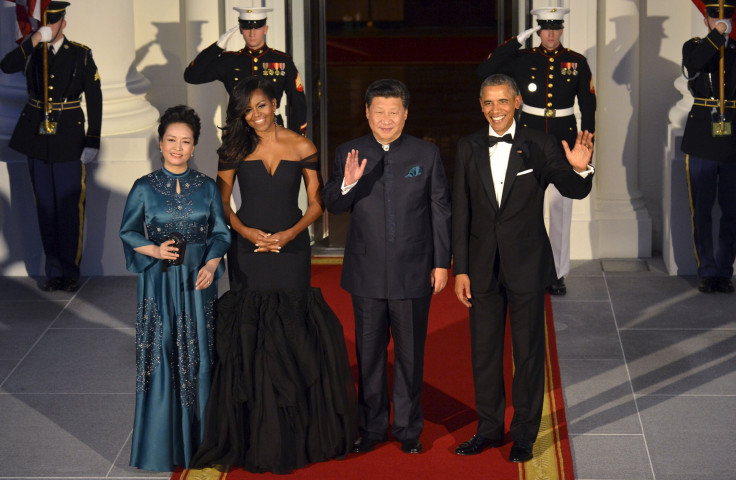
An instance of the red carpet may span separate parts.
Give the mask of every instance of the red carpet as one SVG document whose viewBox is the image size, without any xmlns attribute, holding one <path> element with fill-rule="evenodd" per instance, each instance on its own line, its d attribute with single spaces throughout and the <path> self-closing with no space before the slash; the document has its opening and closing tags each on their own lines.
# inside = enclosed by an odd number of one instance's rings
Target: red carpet
<svg viewBox="0 0 736 480">
<path fill-rule="evenodd" d="M 447 287 L 433 299 L 430 316 L 425 358 L 425 381 L 422 401 L 425 418 L 425 427 L 421 438 L 425 451 L 419 455 L 408 455 L 401 452 L 399 442 L 393 441 L 382 445 L 369 454 L 349 455 L 346 459 L 313 464 L 288 476 L 295 479 L 360 480 L 449 479 L 468 480 L 481 479 L 520 479 L 572 480 L 574 476 L 565 419 L 550 299 L 546 298 L 548 345 L 546 367 L 547 390 L 540 433 L 534 448 L 534 459 L 524 464 L 513 464 L 507 461 L 511 445 L 508 441 L 502 448 L 488 450 L 477 456 L 461 457 L 454 454 L 454 448 L 475 434 L 476 422 L 470 353 L 468 313 L 454 297 L 452 279 Z M 355 367 L 354 331 L 350 296 L 338 286 L 341 265 L 312 265 L 312 284 L 321 289 L 325 298 L 343 323 L 351 364 Z M 252 474 L 239 469 L 225 475 L 211 469 L 173 473 L 172 480 L 182 480 L 279 478 L 270 474 Z M 511 372 L 510 337 L 506 336 L 507 372 Z M 513 412 L 509 405 L 506 416 L 507 429 Z M 506 389 L 510 393 L 510 381 Z"/>
</svg>

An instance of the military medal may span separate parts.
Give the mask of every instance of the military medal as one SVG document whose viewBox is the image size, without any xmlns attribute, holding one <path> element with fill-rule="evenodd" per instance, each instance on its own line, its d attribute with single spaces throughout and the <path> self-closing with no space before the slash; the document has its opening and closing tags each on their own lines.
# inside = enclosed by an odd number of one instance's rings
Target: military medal
<svg viewBox="0 0 736 480">
<path fill-rule="evenodd" d="M 528 90 L 531 92 L 535 92 L 537 89 L 537 85 L 533 82 L 528 85 Z"/>
</svg>

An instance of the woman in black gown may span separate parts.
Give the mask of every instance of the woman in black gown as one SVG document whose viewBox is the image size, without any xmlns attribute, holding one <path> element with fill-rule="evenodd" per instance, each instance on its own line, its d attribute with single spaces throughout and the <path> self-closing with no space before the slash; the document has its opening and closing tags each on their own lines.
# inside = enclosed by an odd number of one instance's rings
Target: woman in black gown
<svg viewBox="0 0 736 480">
<path fill-rule="evenodd" d="M 355 389 L 350 369 L 341 325 L 317 288 L 310 288 L 310 243 L 307 229 L 322 213 L 317 151 L 311 141 L 275 123 L 276 98 L 272 85 L 261 77 L 250 77 L 238 84 L 231 93 L 219 156 L 218 187 L 222 197 L 226 220 L 232 228 L 232 244 L 227 256 L 231 290 L 219 300 L 216 330 L 216 347 L 219 359 L 215 369 L 207 412 L 204 442 L 192 462 L 196 466 L 240 467 L 255 472 L 287 473 L 308 463 L 344 456 L 351 450 L 356 433 Z M 237 177 L 243 203 L 236 213 L 230 207 L 230 196 Z M 309 207 L 302 213 L 297 204 L 302 179 L 306 187 Z"/>
</svg>

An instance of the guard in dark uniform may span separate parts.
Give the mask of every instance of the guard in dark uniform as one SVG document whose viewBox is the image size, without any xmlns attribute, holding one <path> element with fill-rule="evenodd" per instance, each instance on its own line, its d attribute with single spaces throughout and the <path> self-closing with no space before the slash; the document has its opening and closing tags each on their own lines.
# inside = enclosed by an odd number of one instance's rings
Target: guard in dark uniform
<svg viewBox="0 0 736 480">
<path fill-rule="evenodd" d="M 574 108 L 576 96 L 581 114 L 581 129 L 595 133 L 595 120 L 596 100 L 591 70 L 584 55 L 561 46 L 560 39 L 564 28 L 563 19 L 570 9 L 559 7 L 542 7 L 530 11 L 537 17 L 538 26 L 527 30 L 496 48 L 478 68 L 478 74 L 484 79 L 493 73 L 504 73 L 515 79 L 520 89 L 523 102 L 519 121 L 523 126 L 543 131 L 553 135 L 560 141 L 565 140 L 569 146 L 574 146 L 578 131 Z M 561 196 L 554 186 L 550 184 L 548 197 L 550 213 L 549 235 L 554 257 L 558 280 L 548 289 L 552 295 L 566 295 L 564 277 L 570 272 L 570 233 L 572 214 L 572 199 Z M 531 49 L 521 48 L 528 38 L 536 32 L 540 37 L 542 45 Z"/>
<path fill-rule="evenodd" d="M 732 281 L 734 260 L 736 256 L 736 131 L 732 130 L 736 108 L 736 44 L 727 36 L 731 32 L 735 1 L 725 0 L 724 20 L 719 20 L 719 2 L 707 2 L 705 24 L 710 31 L 705 38 L 693 38 L 683 45 L 683 72 L 689 81 L 689 88 L 695 100 L 688 116 L 681 146 L 682 151 L 687 154 L 686 164 L 692 216 L 695 253 L 698 264 L 699 290 L 705 293 L 720 292 L 731 293 L 735 290 Z M 720 80 L 719 67 L 721 47 L 725 47 L 724 91 L 725 119 L 720 117 Z M 717 245 L 714 241 L 711 211 L 717 198 L 721 213 Z"/>
<path fill-rule="evenodd" d="M 20 116 L 9 143 L 10 147 L 28 156 L 29 169 L 35 197 L 42 242 L 46 258 L 45 271 L 47 279 L 41 288 L 47 291 L 59 290 L 74 291 L 78 289 L 79 269 L 81 257 L 85 199 L 85 164 L 93 160 L 99 151 L 102 110 L 102 96 L 98 71 L 88 47 L 68 40 L 62 33 L 66 25 L 65 14 L 69 2 L 51 1 L 46 10 L 46 26 L 41 27 L 2 59 L 0 67 L 4 73 L 24 72 L 29 99 Z M 80 103 L 82 93 L 86 102 L 87 126 L 85 133 L 85 116 Z M 44 75 L 44 48 L 50 49 L 46 52 L 47 76 Z"/>
<path fill-rule="evenodd" d="M 218 80 L 222 82 L 229 94 L 239 81 L 253 75 L 257 75 L 273 81 L 279 106 L 282 95 L 286 93 L 288 104 L 288 128 L 303 135 L 307 132 L 307 105 L 302 80 L 292 59 L 288 54 L 268 47 L 265 43 L 265 36 L 268 30 L 267 15 L 271 8 L 233 8 L 239 12 L 239 24 L 222 35 L 218 41 L 205 49 L 191 62 L 184 72 L 185 82 L 192 84 L 200 84 Z M 237 51 L 224 51 L 229 38 L 239 30 L 246 43 L 245 48 Z M 281 115 L 277 115 L 276 122 L 284 126 Z"/>
</svg>

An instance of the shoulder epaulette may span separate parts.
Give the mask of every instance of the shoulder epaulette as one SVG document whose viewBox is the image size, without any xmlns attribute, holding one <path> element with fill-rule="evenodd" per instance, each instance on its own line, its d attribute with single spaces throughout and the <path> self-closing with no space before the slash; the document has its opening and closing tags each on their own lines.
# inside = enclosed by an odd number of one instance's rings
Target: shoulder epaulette
<svg viewBox="0 0 736 480">
<path fill-rule="evenodd" d="M 87 46 L 83 44 L 79 43 L 69 40 L 69 44 L 70 43 L 78 47 L 80 47 L 86 50 L 90 50 L 91 49 Z"/>
<path fill-rule="evenodd" d="M 569 54 L 580 57 L 581 58 L 585 58 L 585 56 L 583 54 L 573 51 L 568 48 L 569 49 L 566 49 Z"/>
<path fill-rule="evenodd" d="M 292 57 L 288 54 L 284 52 L 271 48 L 271 52 L 284 56 L 288 58 L 290 58 Z"/>
<path fill-rule="evenodd" d="M 690 40 L 696 43 L 700 43 L 702 42 L 702 38 L 700 37 L 694 37 Z"/>
</svg>

